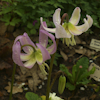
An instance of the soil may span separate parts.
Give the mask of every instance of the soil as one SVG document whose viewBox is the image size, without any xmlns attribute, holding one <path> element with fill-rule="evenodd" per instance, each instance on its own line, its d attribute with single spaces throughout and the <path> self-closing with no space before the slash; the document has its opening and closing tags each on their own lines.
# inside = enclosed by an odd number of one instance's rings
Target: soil
<svg viewBox="0 0 100 100">
<path fill-rule="evenodd" d="M 100 89 L 98 92 L 94 92 L 96 91 L 91 87 L 89 86 L 86 88 L 83 86 L 77 87 L 77 90 L 73 91 L 68 91 L 70 90 L 66 89 L 65 90 L 61 96 L 58 92 L 58 77 L 54 84 L 52 88 L 51 92 L 54 92 L 58 94 L 56 95 L 62 98 L 64 98 L 64 100 L 100 100 Z M 6 62 L 10 65 L 12 66 L 8 68 L 6 67 L 7 68 L 2 68 L 0 71 L 0 100 L 8 100 L 9 98 L 9 94 L 5 88 L 8 84 L 9 81 L 11 81 L 13 68 L 13 63 L 11 55 L 11 48 L 7 48 L 3 48 L 1 52 L 0 53 L 0 62 L 3 61 L 1 62 Z M 68 47 L 60 41 L 59 44 L 58 48 L 58 52 L 59 54 L 61 49 L 67 56 L 69 54 L 69 50 L 70 51 L 74 48 L 79 48 L 77 47 L 82 46 L 87 49 L 92 50 L 89 47 L 90 43 L 92 38 L 100 40 L 100 35 L 99 37 L 100 32 L 98 28 L 93 27 L 93 34 L 85 33 L 80 36 L 79 37 L 81 41 L 85 41 L 87 43 L 85 44 L 77 44 L 77 45 L 70 48 L 71 47 Z M 65 64 L 70 70 L 72 67 L 78 59 L 82 56 L 86 56 L 88 55 L 83 54 L 83 55 L 78 53 L 74 53 L 76 54 L 73 54 L 73 56 L 67 58 L 69 59 L 66 61 L 61 57 L 59 57 L 58 61 L 57 59 L 58 66 L 56 66 L 54 65 L 52 73 L 52 79 L 54 78 L 54 74 L 55 75 L 58 70 L 59 72 L 59 64 Z M 46 86 L 47 80 L 44 81 L 45 85 L 40 89 L 37 89 L 37 91 L 33 91 L 28 88 L 29 89 L 25 91 L 25 90 L 21 93 L 17 92 L 19 93 L 13 94 L 13 96 L 12 100 L 26 100 L 25 96 L 26 92 L 32 92 L 36 93 L 41 96 L 41 95 L 45 95 L 46 93 Z M 99 57 L 95 60 L 92 61 L 96 63 L 96 64 L 100 66 L 100 57 Z M 99 86 L 100 86 L 100 83 L 96 81 L 93 79 L 92 78 L 91 84 L 95 84 Z M 8 37 L 7 38 L 11 39 L 9 40 L 14 40 L 14 37 L 11 38 L 8 34 Z M 19 69 L 18 65 L 16 69 L 16 74 L 18 73 Z M 80 90 L 80 87 L 84 87 L 85 89 L 86 90 Z M 100 52 L 96 52 L 95 55 L 99 55 L 100 53 Z M 92 59 L 92 56 L 87 56 L 89 57 L 87 58 Z M 8 54 L 5 55 L 5 51 L 6 52 L 8 52 Z M 18 80 L 13 81 L 16 83 Z M 28 87 L 28 85 L 25 85 L 25 87 Z M 10 53 L 9 50 L 9 49 L 10 49 Z M 3 54 L 4 52 L 4 55 L 1 54 Z"/>
</svg>

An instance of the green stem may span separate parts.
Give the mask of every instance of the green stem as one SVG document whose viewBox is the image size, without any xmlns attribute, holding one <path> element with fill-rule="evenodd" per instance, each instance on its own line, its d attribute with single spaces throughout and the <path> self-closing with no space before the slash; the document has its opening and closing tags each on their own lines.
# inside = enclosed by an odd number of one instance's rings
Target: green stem
<svg viewBox="0 0 100 100">
<path fill-rule="evenodd" d="M 13 73 L 12 76 L 11 89 L 10 93 L 9 100 L 12 100 L 12 93 L 14 80 L 15 72 L 16 68 L 16 64 L 14 63 Z"/>
<path fill-rule="evenodd" d="M 46 96 L 46 100 L 49 100 L 50 87 L 51 74 L 52 72 L 53 64 L 56 52 L 52 55 L 52 56 L 50 64 L 49 74 L 48 74 L 47 87 Z M 58 45 L 59 39 L 56 39 L 56 44 L 58 48 Z"/>
<path fill-rule="evenodd" d="M 50 91 L 52 87 L 59 75 L 60 73 L 61 75 L 62 71 L 58 71 L 53 79 L 52 84 L 51 82 Z"/>
</svg>

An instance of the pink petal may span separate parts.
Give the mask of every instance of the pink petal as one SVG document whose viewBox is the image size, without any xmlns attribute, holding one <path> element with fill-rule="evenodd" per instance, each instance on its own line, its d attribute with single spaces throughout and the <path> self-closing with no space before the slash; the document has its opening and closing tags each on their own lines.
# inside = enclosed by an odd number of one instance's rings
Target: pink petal
<svg viewBox="0 0 100 100">
<path fill-rule="evenodd" d="M 21 47 L 20 42 L 17 41 L 13 46 L 12 49 L 13 54 L 12 52 L 12 58 L 14 62 L 15 63 L 19 65 L 20 66 L 26 67 L 23 65 L 23 63 L 20 58 Z"/>
<path fill-rule="evenodd" d="M 22 46 L 25 45 L 29 44 L 30 45 L 34 47 L 35 49 L 36 47 L 34 43 L 33 43 L 27 34 L 28 33 L 24 33 L 22 38 L 20 40 Z M 25 46 L 24 48 L 23 46 L 23 50 L 27 53 L 30 53 L 30 51 L 33 51 L 33 48 L 29 46 Z"/>
<path fill-rule="evenodd" d="M 48 52 L 51 54 L 55 53 L 56 51 L 56 43 L 54 35 L 51 35 L 53 34 L 46 32 L 48 31 L 42 30 L 39 31 L 43 34 L 41 35 L 44 36 L 44 34 L 48 37 L 53 41 L 53 44 L 47 48 Z"/>
<path fill-rule="evenodd" d="M 51 58 L 50 55 L 46 49 L 46 48 L 41 45 L 42 44 L 36 43 L 37 46 L 41 51 L 43 58 L 43 62 L 44 62 L 49 59 Z M 37 61 L 38 64 L 43 64 L 41 63 L 40 63 Z"/>
<path fill-rule="evenodd" d="M 61 21 L 60 14 L 61 9 L 59 8 L 57 9 L 56 9 L 54 14 L 53 15 L 53 21 L 56 27 L 56 23 L 59 24 L 60 24 Z"/>
<path fill-rule="evenodd" d="M 39 31 L 39 42 L 42 46 L 46 47 L 48 43 L 48 37 L 46 33 L 48 33 L 47 30 L 46 32 L 41 24 Z M 46 28 L 47 27 L 46 22 L 43 22 L 43 24 Z M 44 30 L 43 32 L 40 30 Z"/>
<path fill-rule="evenodd" d="M 71 17 L 69 21 L 71 23 L 74 25 L 77 25 L 79 23 L 80 17 L 80 13 L 81 11 L 79 7 L 76 7 L 73 12 Z"/>
</svg>

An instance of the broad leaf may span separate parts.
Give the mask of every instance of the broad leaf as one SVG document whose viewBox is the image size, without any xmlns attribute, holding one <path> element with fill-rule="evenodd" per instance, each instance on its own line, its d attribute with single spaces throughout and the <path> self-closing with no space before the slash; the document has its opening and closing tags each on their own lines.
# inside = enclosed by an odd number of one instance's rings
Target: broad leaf
<svg viewBox="0 0 100 100">
<path fill-rule="evenodd" d="M 41 97 L 40 97 L 36 94 L 31 92 L 27 92 L 25 96 L 27 99 L 28 100 L 42 100 Z"/>
</svg>

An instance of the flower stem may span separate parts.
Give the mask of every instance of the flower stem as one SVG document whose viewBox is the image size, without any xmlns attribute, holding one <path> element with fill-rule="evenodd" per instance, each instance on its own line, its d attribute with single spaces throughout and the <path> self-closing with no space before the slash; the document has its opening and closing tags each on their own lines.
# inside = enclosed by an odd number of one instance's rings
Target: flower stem
<svg viewBox="0 0 100 100">
<path fill-rule="evenodd" d="M 53 64 L 56 52 L 52 55 L 52 56 L 50 64 L 50 67 L 48 76 L 47 85 L 46 96 L 46 100 L 49 100 L 50 87 L 51 74 L 52 72 Z M 59 39 L 56 39 L 56 44 L 58 48 L 58 45 Z"/>
<path fill-rule="evenodd" d="M 9 100 L 12 100 L 12 93 L 14 80 L 15 72 L 16 68 L 16 64 L 14 62 L 14 65 L 12 77 L 11 85 L 11 89 L 10 93 Z"/>
</svg>

